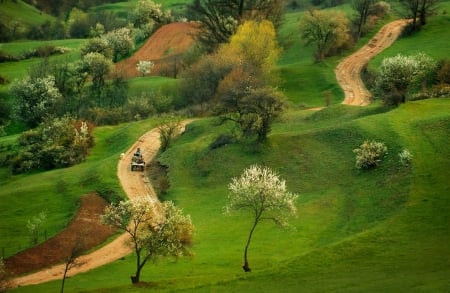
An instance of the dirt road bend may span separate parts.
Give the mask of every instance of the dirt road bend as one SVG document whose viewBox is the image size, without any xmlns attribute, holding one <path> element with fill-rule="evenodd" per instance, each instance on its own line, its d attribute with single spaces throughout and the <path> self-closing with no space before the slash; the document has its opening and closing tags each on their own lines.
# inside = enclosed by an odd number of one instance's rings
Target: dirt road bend
<svg viewBox="0 0 450 293">
<path fill-rule="evenodd" d="M 364 46 L 356 52 L 342 60 L 338 65 L 335 70 L 336 77 L 339 84 L 344 91 L 345 97 L 343 104 L 352 105 L 364 106 L 369 104 L 371 100 L 371 95 L 363 83 L 360 75 L 363 68 L 369 61 L 371 59 L 393 43 L 398 37 L 409 21 L 410 20 L 405 19 L 394 21 L 383 26 L 379 32 Z"/>
<path fill-rule="evenodd" d="M 141 136 L 128 150 L 123 157 L 118 159 L 117 175 L 124 190 L 128 197 L 132 199 L 139 196 L 148 195 L 153 198 L 157 205 L 159 202 L 153 188 L 146 177 L 144 176 L 144 172 L 134 172 L 130 171 L 130 167 L 131 157 L 139 146 L 144 157 L 147 162 L 151 161 L 158 151 L 160 146 L 159 131 L 155 128 Z M 125 244 L 129 238 L 128 234 L 123 233 L 108 244 L 86 255 L 79 257 L 76 262 L 81 265 L 71 268 L 68 273 L 69 277 L 101 266 L 117 260 L 131 253 L 131 248 Z M 12 282 L 14 287 L 38 284 L 54 280 L 62 279 L 64 270 L 64 264 L 59 264 L 34 273 L 13 279 Z M 181 123 L 181 133 L 185 131 L 185 126 L 191 121 L 185 121 Z"/>
</svg>

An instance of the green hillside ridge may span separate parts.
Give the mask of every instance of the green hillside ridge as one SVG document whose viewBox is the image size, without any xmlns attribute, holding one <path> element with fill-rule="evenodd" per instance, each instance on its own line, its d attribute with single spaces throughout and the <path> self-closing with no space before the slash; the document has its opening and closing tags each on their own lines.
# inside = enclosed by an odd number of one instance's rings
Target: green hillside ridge
<svg viewBox="0 0 450 293">
<path fill-rule="evenodd" d="M 14 21 L 26 26 L 32 26 L 39 25 L 45 22 L 54 20 L 54 17 L 53 17 L 22 1 L 18 0 L 19 1 L 2 1 L 0 4 L 0 18 L 2 23 L 9 24 Z"/>
<path fill-rule="evenodd" d="M 194 247 L 195 256 L 191 259 L 170 260 L 145 265 L 139 287 L 129 285 L 129 276 L 133 271 L 135 263 L 134 255 L 66 280 L 66 292 L 235 292 L 406 292 L 450 292 L 450 258 L 450 152 L 449 146 L 450 120 L 450 97 L 409 102 L 397 108 L 382 107 L 377 101 L 365 108 L 340 105 L 343 95 L 335 80 L 333 69 L 342 56 L 331 58 L 320 64 L 313 64 L 311 47 L 306 48 L 300 43 L 297 23 L 300 12 L 287 13 L 279 38 L 284 50 L 278 67 L 282 81 L 279 86 L 286 94 L 292 107 L 273 127 L 266 143 L 258 147 L 249 142 L 228 145 L 212 150 L 208 147 L 220 133 L 230 133 L 232 125 L 216 126 L 213 119 L 201 119 L 190 124 L 183 135 L 158 159 L 168 166 L 171 187 L 164 199 L 174 200 L 191 217 L 195 226 Z M 47 212 L 45 227 L 49 237 L 61 230 L 74 215 L 80 196 L 93 190 L 110 191 L 117 196 L 125 197 L 116 176 L 118 157 L 141 135 L 158 124 L 156 118 L 114 126 L 95 128 L 96 144 L 85 163 L 69 168 L 47 172 L 13 176 L 4 168 L 0 168 L 0 236 L 0 247 L 4 248 L 7 256 L 27 247 L 26 221 L 43 210 Z M 295 229 L 283 231 L 268 223 L 258 226 L 248 253 L 253 272 L 245 274 L 241 269 L 244 246 L 251 220 L 243 215 L 229 217 L 223 214 L 228 183 L 252 163 L 268 166 L 285 178 L 289 190 L 299 194 L 298 215 L 291 223 Z M 418 41 L 422 50 L 435 58 L 448 57 L 449 33 L 445 26 L 450 20 L 447 15 L 430 18 L 429 23 L 416 35 L 398 40 L 370 63 L 369 70 L 376 70 L 382 58 L 400 53 L 414 53 Z M 385 142 L 389 153 L 377 168 L 365 171 L 356 169 L 353 151 L 367 138 Z M 136 93 L 149 86 L 176 86 L 176 80 L 154 77 L 130 80 L 130 92 Z M 60 280 L 14 289 L 10 292 L 53 292 L 60 289 Z M 0 64 L 0 69 L 15 79 L 26 71 L 27 64 L 20 62 L 20 71 L 11 64 Z M 302 107 L 325 106 L 324 91 L 330 91 L 334 97 L 332 106 L 319 111 L 303 111 Z M 413 155 L 411 166 L 404 166 L 399 163 L 398 152 L 407 148 Z M 0 146 L 12 145 L 16 136 L 0 137 Z M 0 94 L 6 94 L 7 86 L 1 86 Z M 443 2 L 444 9 L 450 2 Z"/>
</svg>

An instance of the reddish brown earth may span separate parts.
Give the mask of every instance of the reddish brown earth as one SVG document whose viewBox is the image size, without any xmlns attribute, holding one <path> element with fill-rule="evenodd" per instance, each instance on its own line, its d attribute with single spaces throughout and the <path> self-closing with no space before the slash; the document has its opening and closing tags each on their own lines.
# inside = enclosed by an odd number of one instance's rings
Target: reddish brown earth
<svg viewBox="0 0 450 293">
<path fill-rule="evenodd" d="M 140 76 L 140 73 L 137 71 L 136 66 L 139 61 L 151 61 L 155 64 L 151 74 L 156 75 L 167 73 L 171 76 L 171 72 L 183 53 L 194 44 L 193 34 L 197 32 L 198 25 L 192 22 L 182 22 L 178 23 L 172 23 L 159 28 L 135 54 L 129 58 L 119 62 L 116 64 L 116 68 L 124 77 L 128 78 Z"/>
<path fill-rule="evenodd" d="M 81 202 L 79 210 L 76 216 L 71 222 L 66 229 L 57 235 L 38 245 L 17 254 L 5 260 L 8 271 L 15 275 L 19 275 L 39 270 L 56 263 L 63 262 L 70 254 L 74 246 L 77 242 L 86 250 L 95 247 L 103 242 L 114 234 L 114 230 L 100 223 L 99 217 L 108 203 L 103 198 L 96 194 L 92 193 L 81 197 Z"/>
</svg>

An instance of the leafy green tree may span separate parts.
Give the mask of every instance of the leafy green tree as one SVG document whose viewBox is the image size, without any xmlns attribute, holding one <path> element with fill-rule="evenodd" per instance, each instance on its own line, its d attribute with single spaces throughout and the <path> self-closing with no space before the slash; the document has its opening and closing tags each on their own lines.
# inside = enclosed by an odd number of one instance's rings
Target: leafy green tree
<svg viewBox="0 0 450 293">
<path fill-rule="evenodd" d="M 429 75 L 433 72 L 436 67 L 436 62 L 430 57 L 422 53 L 410 56 L 407 56 L 399 54 L 397 56 L 385 58 L 379 68 L 379 72 L 375 82 L 376 89 L 386 105 L 397 105 L 406 102 L 408 92 L 412 90 L 426 80 Z"/>
<path fill-rule="evenodd" d="M 190 255 L 190 246 L 192 242 L 192 235 L 193 227 L 189 215 L 183 215 L 182 210 L 178 208 L 170 201 L 163 202 L 161 205 L 149 196 L 139 196 L 134 199 L 126 201 L 122 201 L 117 204 L 113 203 L 105 209 L 104 213 L 101 217 L 102 223 L 115 227 L 124 231 L 130 235 L 130 245 L 132 246 L 136 256 L 136 269 L 135 274 L 131 278 L 132 283 L 138 283 L 140 280 L 140 275 L 143 268 L 148 261 L 155 261 L 162 257 Z"/>
<path fill-rule="evenodd" d="M 90 25 L 89 21 L 88 14 L 81 10 L 75 7 L 70 11 L 67 22 L 67 27 L 69 34 L 72 38 L 85 38 L 89 36 L 90 29 Z"/>
<path fill-rule="evenodd" d="M 342 47 L 350 41 L 349 29 L 348 28 L 349 21 L 343 12 L 335 11 L 310 10 L 301 20 L 300 23 L 301 38 L 305 41 L 307 45 L 314 44 L 316 48 L 315 53 L 315 61 L 321 61 L 333 51 L 331 50 L 336 50 Z"/>
<path fill-rule="evenodd" d="M 153 23 L 159 25 L 164 24 L 169 22 L 171 18 L 170 11 L 163 11 L 161 7 L 162 5 L 151 0 L 139 0 L 135 8 L 130 14 L 131 21 L 132 21 L 134 26 L 138 28 L 145 26 L 149 23 Z"/>
<path fill-rule="evenodd" d="M 285 181 L 270 169 L 266 167 L 261 167 L 257 165 L 253 165 L 245 170 L 239 178 L 233 178 L 229 186 L 228 204 L 224 207 L 227 214 L 244 211 L 249 213 L 249 217 L 252 223 L 244 251 L 244 263 L 243 268 L 246 273 L 251 271 L 248 260 L 248 250 L 254 232 L 258 224 L 265 220 L 270 220 L 281 226 L 287 226 L 289 216 L 294 216 L 296 212 L 295 202 L 298 196 L 287 191 Z"/>
<path fill-rule="evenodd" d="M 96 99 L 97 105 L 102 106 L 101 96 L 101 92 L 104 86 L 107 75 L 111 72 L 112 68 L 112 62 L 103 55 L 99 53 L 93 52 L 95 53 L 87 53 L 83 58 L 84 70 L 91 76 L 92 80 L 92 94 Z"/>
<path fill-rule="evenodd" d="M 68 116 L 60 118 L 48 119 L 43 122 L 35 129 L 23 132 L 17 141 L 21 147 L 19 153 L 13 162 L 13 173 L 21 173 L 36 169 L 47 170 L 72 166 L 83 161 L 87 155 L 89 148 L 93 146 L 94 142 L 92 134 L 93 127 L 85 122 L 77 121 Z"/>
<path fill-rule="evenodd" d="M 112 50 L 112 61 L 115 62 L 119 60 L 119 59 L 128 55 L 134 47 L 134 43 L 131 34 L 131 30 L 127 28 L 120 28 L 106 34 L 104 37 Z"/>
<path fill-rule="evenodd" d="M 51 113 L 55 104 L 62 96 L 55 84 L 55 78 L 52 76 L 40 77 L 33 79 L 28 76 L 14 83 L 10 89 L 10 95 L 14 97 L 16 102 L 14 109 L 14 113 L 18 118 L 26 123 L 30 127 L 35 127 L 46 117 Z"/>
<path fill-rule="evenodd" d="M 80 53 L 82 57 L 89 53 L 99 53 L 105 56 L 106 58 L 111 59 L 112 57 L 112 48 L 108 42 L 106 38 L 96 37 L 95 38 L 91 38 L 86 41 L 81 47 L 80 49 Z"/>
</svg>

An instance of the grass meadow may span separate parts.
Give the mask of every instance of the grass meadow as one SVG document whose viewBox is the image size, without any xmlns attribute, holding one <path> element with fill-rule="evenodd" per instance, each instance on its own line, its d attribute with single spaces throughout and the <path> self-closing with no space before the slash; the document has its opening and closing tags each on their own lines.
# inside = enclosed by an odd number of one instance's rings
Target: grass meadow
<svg viewBox="0 0 450 293">
<path fill-rule="evenodd" d="M 216 125 L 211 117 L 193 121 L 169 150 L 157 157 L 168 166 L 171 187 L 164 199 L 175 201 L 192 219 L 195 229 L 193 250 L 195 254 L 191 259 L 168 260 L 147 264 L 143 270 L 139 287 L 130 285 L 130 275 L 134 273 L 135 257 L 130 255 L 121 260 L 66 280 L 66 292 L 235 292 L 448 292 L 450 269 L 450 183 L 450 151 L 448 147 L 450 128 L 450 98 L 434 99 L 410 102 L 395 108 L 382 107 L 377 100 L 368 107 L 341 106 L 343 95 L 335 80 L 333 70 L 342 55 L 318 64 L 313 63 L 311 47 L 304 47 L 299 38 L 298 27 L 299 12 L 289 12 L 280 31 L 280 43 L 284 49 L 279 65 L 280 84 L 292 106 L 279 122 L 275 123 L 266 143 L 258 147 L 247 141 L 211 150 L 209 146 L 219 134 L 231 132 L 233 125 Z M 96 145 L 85 162 L 72 168 L 12 177 L 6 169 L 0 169 L 0 236 L 0 247 L 7 247 L 8 256 L 28 244 L 26 221 L 43 210 L 48 211 L 45 226 L 49 235 L 56 233 L 68 223 L 76 211 L 79 197 L 93 190 L 108 188 L 123 196 L 116 174 L 119 155 L 144 133 L 156 125 L 156 118 L 114 126 L 95 128 Z M 291 219 L 291 229 L 281 231 L 268 221 L 257 226 L 249 251 L 250 273 L 242 272 L 243 251 L 251 220 L 245 213 L 227 217 L 222 211 L 228 197 L 227 184 L 247 167 L 256 163 L 270 167 L 285 179 L 289 190 L 298 194 L 298 217 Z M 420 49 L 437 59 L 448 56 L 450 30 L 441 28 L 450 21 L 449 16 L 441 14 L 429 19 L 429 23 L 418 35 L 401 39 L 370 63 L 369 68 L 376 69 L 382 58 L 402 52 L 413 52 L 412 44 L 421 44 Z M 366 139 L 384 141 L 388 148 L 388 154 L 377 168 L 366 171 L 356 170 L 353 150 Z M 170 88 L 176 81 L 163 78 L 147 77 L 130 80 L 130 92 L 137 94 L 146 87 Z M 14 289 L 10 292 L 53 292 L 60 289 L 60 280 Z M 407 167 L 399 163 L 398 153 L 407 148 L 413 155 L 412 163 Z M 333 95 L 332 105 L 319 111 L 303 110 L 303 107 L 325 106 L 325 91 Z M 12 145 L 16 136 L 0 137 L 0 145 Z M 447 10 L 450 2 L 443 2 Z"/>
</svg>

